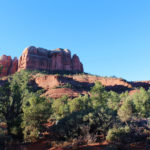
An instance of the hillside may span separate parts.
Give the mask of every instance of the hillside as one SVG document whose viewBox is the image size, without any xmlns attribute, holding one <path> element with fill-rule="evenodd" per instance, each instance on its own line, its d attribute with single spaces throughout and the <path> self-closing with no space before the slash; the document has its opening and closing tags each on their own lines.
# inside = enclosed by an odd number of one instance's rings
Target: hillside
<svg viewBox="0 0 150 150">
<path fill-rule="evenodd" d="M 32 82 L 33 86 L 36 86 L 45 90 L 44 95 L 47 97 L 58 98 L 64 95 L 68 95 L 68 96 L 73 98 L 79 95 L 84 95 L 88 93 L 96 81 L 102 83 L 107 91 L 114 91 L 118 93 L 123 93 L 121 92 L 129 91 L 132 95 L 136 90 L 136 88 L 143 87 L 147 90 L 150 86 L 150 81 L 146 81 L 130 82 L 120 78 L 103 77 L 91 75 L 84 73 L 84 67 L 79 58 L 75 53 L 72 57 L 70 50 L 66 49 L 58 48 L 53 50 L 49 50 L 32 46 L 29 46 L 23 50 L 22 54 L 18 60 L 16 57 L 13 59 L 9 56 L 4 55 L 0 57 L 0 77 L 6 77 L 6 81 L 8 75 L 11 75 L 22 70 L 28 70 L 33 71 L 37 70 L 37 74 L 32 75 Z M 4 81 L 0 80 L 1 85 Z M 46 72 L 44 74 L 39 72 Z"/>
<path fill-rule="evenodd" d="M 123 144 L 125 149 L 129 147 L 133 149 L 135 148 L 140 150 L 147 146 L 149 141 L 148 139 L 150 131 L 149 122 L 149 117 L 150 113 L 149 109 L 150 91 L 148 90 L 150 82 L 149 81 L 131 82 L 118 78 L 100 77 L 87 74 L 74 74 L 70 75 L 62 74 L 47 74 L 37 71 L 20 71 L 10 76 L 0 77 L 0 114 L 1 118 L 0 127 L 1 134 L 0 135 L 0 142 L 4 145 L 3 141 L 7 139 L 8 146 L 12 149 L 16 150 L 22 147 L 28 150 L 36 148 L 40 150 L 53 149 L 58 149 L 62 150 L 69 149 L 106 149 L 111 148 L 116 149 Z M 10 142 L 10 138 L 13 142 L 13 146 Z M 15 144 L 17 142 L 21 144 Z"/>
<path fill-rule="evenodd" d="M 33 82 L 39 87 L 45 89 L 45 91 L 44 96 L 54 98 L 58 98 L 64 96 L 62 95 L 66 95 L 72 98 L 77 97 L 80 95 L 84 95 L 89 93 L 90 89 L 93 87 L 95 82 L 100 82 L 104 86 L 107 91 L 114 91 L 118 93 L 121 93 L 127 91 L 132 94 L 133 93 L 139 88 L 142 87 L 148 90 L 150 86 L 150 81 L 147 81 L 129 82 L 125 80 L 120 78 L 102 77 L 91 75 L 85 74 L 65 75 L 46 75 L 38 73 L 39 74 L 37 74 L 33 76 Z"/>
<path fill-rule="evenodd" d="M 25 49 L 19 60 L 16 58 L 13 59 L 9 56 L 3 55 L 0 59 L 0 71 L 1 75 L 0 80 L 0 149 L 16 150 L 21 149 L 37 149 L 41 150 L 52 149 L 58 149 L 62 150 L 69 149 L 112 149 L 141 149 L 149 147 L 150 127 L 150 123 L 149 119 L 150 115 L 150 81 L 132 81 L 132 82 L 119 78 L 95 76 L 90 74 L 84 73 L 83 65 L 77 55 L 72 56 L 70 51 L 67 49 L 62 49 L 48 50 L 31 46 Z"/>
<path fill-rule="evenodd" d="M 69 98 L 74 98 L 80 96 L 78 95 L 82 95 L 89 94 L 90 89 L 94 86 L 95 82 L 100 82 L 104 86 L 107 91 L 113 91 L 119 93 L 125 92 L 128 91 L 130 95 L 131 94 L 135 93 L 141 86 L 147 90 L 148 90 L 150 86 L 150 81 L 134 81 L 130 82 L 120 78 L 104 77 L 97 76 L 86 74 L 75 74 L 69 75 L 57 74 L 53 74 L 33 73 L 32 76 L 31 83 L 34 88 L 44 89 L 43 97 L 44 96 L 51 98 L 59 98 L 65 95 L 71 97 Z M 0 85 L 2 85 L 6 82 L 8 77 L 7 76 L 0 78 Z"/>
</svg>

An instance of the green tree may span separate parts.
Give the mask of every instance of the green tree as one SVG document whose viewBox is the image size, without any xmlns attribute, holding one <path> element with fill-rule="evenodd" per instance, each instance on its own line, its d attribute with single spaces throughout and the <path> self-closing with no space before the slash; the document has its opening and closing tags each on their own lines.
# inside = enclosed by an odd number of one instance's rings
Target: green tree
<svg viewBox="0 0 150 150">
<path fill-rule="evenodd" d="M 127 121 L 129 121 L 132 117 L 132 108 L 131 101 L 127 100 L 126 101 L 125 100 L 121 106 L 118 111 L 118 115 L 121 121 L 126 123 L 127 125 Z"/>
<path fill-rule="evenodd" d="M 44 127 L 43 124 L 47 122 L 47 120 L 49 117 L 51 113 L 51 105 L 49 101 L 43 97 L 38 97 L 40 96 L 34 93 L 30 93 L 26 98 L 23 103 L 23 109 L 22 126 L 24 138 L 24 141 L 29 142 L 35 142 L 39 137 L 41 132 L 44 131 Z"/>
<path fill-rule="evenodd" d="M 108 104 L 107 102 L 109 108 L 115 110 L 113 111 L 117 111 L 118 110 L 120 105 L 120 101 L 121 99 L 119 94 L 115 92 L 111 91 L 112 92 L 109 92 Z"/>
<path fill-rule="evenodd" d="M 21 128 L 20 124 L 21 124 L 22 107 L 23 98 L 28 90 L 29 73 L 23 71 L 18 73 L 17 73 L 10 78 L 9 78 L 7 83 L 2 87 L 0 87 L 0 112 L 4 117 L 7 123 L 8 134 L 10 135 L 14 135 L 19 136 L 22 132 L 21 133 Z"/>
<path fill-rule="evenodd" d="M 91 106 L 91 99 L 87 96 L 89 95 L 84 95 L 86 96 L 80 96 L 76 98 L 75 98 L 68 102 L 70 112 L 73 113 L 71 112 L 76 112 L 77 111 L 89 109 Z"/>
<path fill-rule="evenodd" d="M 107 107 L 108 96 L 108 92 L 106 91 L 104 86 L 99 82 L 96 82 L 94 86 L 92 88 L 90 92 L 91 96 L 92 104 L 93 104 L 93 108 L 106 107 Z"/>
<path fill-rule="evenodd" d="M 56 118 L 54 119 L 58 120 L 64 117 L 69 114 L 69 111 L 68 98 L 67 96 L 63 96 L 63 97 L 57 99 L 53 101 L 52 106 L 52 110 L 53 114 L 52 114 L 51 118 Z"/>
<path fill-rule="evenodd" d="M 54 104 L 52 104 L 52 108 L 56 111 L 54 112 L 57 113 L 63 108 L 62 106 L 69 105 L 69 110 L 67 113 L 67 115 L 63 115 L 59 120 L 55 126 L 53 127 L 53 131 L 57 134 L 60 139 L 76 138 L 80 136 L 82 136 L 82 131 L 84 126 L 88 126 L 89 130 L 89 133 L 102 135 L 106 135 L 108 129 L 111 128 L 115 121 L 114 120 L 116 116 L 113 111 L 113 110 L 108 107 L 107 104 L 109 94 L 102 85 L 98 82 L 96 82 L 94 87 L 91 89 L 90 93 L 90 97 L 86 96 L 80 96 L 72 100 L 68 100 L 64 103 L 60 98 L 58 102 L 54 101 Z"/>
<path fill-rule="evenodd" d="M 109 128 L 115 123 L 116 117 L 116 113 L 113 109 L 108 107 L 108 101 L 110 97 L 110 96 L 109 92 L 106 91 L 104 86 L 99 82 L 96 82 L 94 86 L 91 90 L 90 92 L 91 96 L 90 95 L 92 106 L 91 104 L 93 111 L 94 109 L 94 115 L 97 116 L 98 120 L 100 120 L 99 123 L 97 121 L 97 125 L 104 134 L 106 133 L 108 128 Z"/>
<path fill-rule="evenodd" d="M 123 143 L 124 144 L 129 142 L 129 138 L 131 137 L 130 133 L 131 135 L 131 128 L 130 130 L 129 126 L 124 126 L 126 127 L 119 127 L 117 128 L 115 127 L 111 129 L 109 129 L 107 134 L 106 139 L 109 143 L 116 143 L 114 144 L 119 143 Z"/>
<path fill-rule="evenodd" d="M 137 116 L 145 117 L 149 117 L 150 115 L 150 90 L 146 91 L 144 88 L 140 88 L 140 90 L 135 93 L 132 97 L 133 102 L 135 106 Z"/>
<path fill-rule="evenodd" d="M 34 90 L 29 86 L 30 76 L 29 72 L 25 71 L 22 71 L 17 73 L 10 77 L 7 83 L 2 87 L 0 87 L 0 114 L 5 118 L 7 125 L 8 135 L 11 135 L 17 138 L 22 140 L 23 136 L 25 141 L 33 141 L 37 138 L 39 137 L 39 133 L 41 132 L 43 128 L 42 124 L 46 122 L 50 115 L 51 108 L 50 104 L 45 98 L 41 97 L 40 96 L 41 92 L 40 91 L 36 91 Z"/>
</svg>

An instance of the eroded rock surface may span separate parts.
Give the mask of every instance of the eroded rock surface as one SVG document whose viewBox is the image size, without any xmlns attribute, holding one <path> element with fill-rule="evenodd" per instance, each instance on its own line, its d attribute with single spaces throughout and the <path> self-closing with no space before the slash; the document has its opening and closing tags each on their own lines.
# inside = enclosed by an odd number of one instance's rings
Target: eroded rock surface
<svg viewBox="0 0 150 150">
<path fill-rule="evenodd" d="M 5 76 L 12 74 L 14 74 L 18 69 L 18 59 L 16 58 L 12 59 L 11 56 L 2 55 L 0 58 L 0 64 L 1 70 L 0 77 Z"/>
<path fill-rule="evenodd" d="M 100 82 L 105 86 L 106 90 L 111 91 L 109 90 L 115 91 L 119 93 L 132 90 L 134 88 L 130 83 L 125 80 L 117 78 L 108 78 L 100 77 L 89 75 L 65 75 L 67 76 L 59 75 L 46 75 L 38 74 L 33 77 L 33 79 L 37 86 L 45 90 L 45 96 L 53 98 L 58 98 L 63 96 L 66 95 L 70 97 L 76 97 L 80 95 L 83 95 L 88 94 L 91 88 L 92 87 L 93 87 L 95 82 L 98 81 Z"/>
<path fill-rule="evenodd" d="M 13 74 L 18 71 L 27 69 L 32 70 L 37 70 L 44 71 L 52 73 L 67 73 L 65 72 L 74 73 L 82 73 L 83 71 L 83 66 L 78 56 L 76 55 L 71 56 L 71 54 L 70 50 L 66 49 L 62 49 L 60 48 L 53 50 L 49 50 L 41 48 L 37 48 L 33 46 L 30 46 L 23 51 L 22 55 L 19 60 L 15 57 L 16 58 L 12 59 L 11 56 L 8 56 L 4 55 L 0 57 L 0 66 L 2 66 L 3 67 L 0 73 L 0 77 L 6 76 L 12 74 Z"/>
<path fill-rule="evenodd" d="M 33 46 L 30 46 L 24 50 L 22 55 L 19 60 L 18 71 L 23 70 L 21 69 L 38 70 L 42 70 L 50 72 L 65 72 L 65 71 L 74 73 L 83 72 L 83 66 L 79 59 L 80 58 L 76 55 L 73 55 L 73 57 L 71 57 L 71 52 L 67 49 L 63 49 L 59 48 L 54 50 L 48 50 L 41 48 L 37 48 Z"/>
<path fill-rule="evenodd" d="M 59 98 L 65 95 L 69 96 L 70 97 L 76 97 L 80 95 L 90 94 L 89 93 L 89 92 L 92 86 L 93 87 L 95 82 L 101 82 L 107 91 L 114 91 L 118 93 L 122 93 L 123 92 L 128 91 L 130 95 L 131 95 L 138 91 L 137 88 L 142 87 L 146 89 L 147 91 L 150 87 L 150 81 L 143 81 L 133 82 L 129 82 L 123 79 L 119 78 L 104 77 L 94 76 L 86 74 L 76 75 L 64 75 L 66 76 L 60 75 L 47 75 L 37 74 L 33 76 L 33 80 L 34 80 L 36 85 L 41 88 L 45 90 L 44 96 L 54 98 Z"/>
</svg>

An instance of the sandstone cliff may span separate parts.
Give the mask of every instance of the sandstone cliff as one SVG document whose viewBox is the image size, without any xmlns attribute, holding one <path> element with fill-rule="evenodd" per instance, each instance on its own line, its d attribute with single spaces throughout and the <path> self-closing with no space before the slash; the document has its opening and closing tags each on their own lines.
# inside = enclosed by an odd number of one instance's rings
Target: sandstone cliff
<svg viewBox="0 0 150 150">
<path fill-rule="evenodd" d="M 13 59 L 12 60 L 11 56 L 8 56 L 4 55 L 0 57 L 0 65 L 2 68 L 1 72 L 0 77 L 9 75 L 15 73 L 18 69 L 18 59 L 16 57 Z"/>
<path fill-rule="evenodd" d="M 23 70 L 21 69 L 38 70 L 42 70 L 50 72 L 65 72 L 65 71 L 74 73 L 83 72 L 83 66 L 79 59 L 80 58 L 76 55 L 73 55 L 73 57 L 71 57 L 71 52 L 67 49 L 63 49 L 59 48 L 54 50 L 48 50 L 41 48 L 37 48 L 33 46 L 30 46 L 24 50 L 22 55 L 19 60 L 18 71 Z"/>
<path fill-rule="evenodd" d="M 67 72 L 72 73 L 82 73 L 83 71 L 83 66 L 78 56 L 76 55 L 71 56 L 71 52 L 67 49 L 63 49 L 59 48 L 54 50 L 48 50 L 41 48 L 37 48 L 33 46 L 30 46 L 23 51 L 22 55 L 19 60 L 15 57 L 16 58 L 12 59 L 11 56 L 8 56 L 4 55 L 0 57 L 0 66 L 4 67 L 3 68 L 1 71 L 0 76 L 1 77 L 9 75 L 14 73 L 23 69 L 36 70 L 46 71 L 52 73 L 58 73 L 62 72 L 63 73 Z"/>
</svg>

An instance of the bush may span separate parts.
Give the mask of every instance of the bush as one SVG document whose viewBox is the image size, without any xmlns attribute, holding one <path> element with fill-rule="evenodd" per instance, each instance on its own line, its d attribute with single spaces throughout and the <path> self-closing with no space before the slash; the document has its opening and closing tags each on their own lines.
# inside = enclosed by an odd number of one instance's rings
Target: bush
<svg viewBox="0 0 150 150">
<path fill-rule="evenodd" d="M 77 111 L 72 113 L 61 119 L 51 128 L 51 132 L 52 130 L 57 136 L 58 140 L 68 140 L 74 138 L 78 138 L 83 135 L 83 128 L 84 126 L 88 126 L 89 130 L 89 134 L 92 135 L 98 134 L 101 135 L 105 135 L 109 127 L 111 127 L 114 122 L 113 118 L 111 114 L 109 114 L 109 111 L 103 110 L 95 111 L 94 109 L 90 108 L 89 109 Z"/>
<path fill-rule="evenodd" d="M 149 117 L 150 115 L 150 90 L 147 91 L 143 88 L 139 88 L 141 89 L 137 92 L 131 97 L 133 102 L 135 106 L 136 114 L 140 117 Z"/>
<path fill-rule="evenodd" d="M 132 117 L 132 106 L 130 101 L 129 100 L 125 100 L 127 101 L 124 101 L 122 105 L 119 109 L 118 111 L 118 115 L 121 121 L 126 123 L 127 125 L 127 121 L 129 121 Z"/>
<path fill-rule="evenodd" d="M 79 138 L 81 142 L 82 140 L 85 144 L 89 144 L 94 143 L 97 141 L 97 135 L 92 133 L 90 133 L 91 128 L 90 127 L 89 125 L 84 125 L 80 127 L 81 131 L 81 136 Z"/>
<path fill-rule="evenodd" d="M 3 119 L 7 123 L 7 127 L 8 135 L 21 141 L 23 139 L 26 141 L 35 141 L 39 136 L 40 130 L 41 132 L 42 123 L 47 121 L 47 119 L 50 115 L 51 106 L 50 105 L 45 98 L 41 97 L 40 96 L 41 92 L 39 91 L 33 91 L 29 84 L 30 78 L 30 73 L 27 71 L 21 71 L 16 73 L 8 79 L 8 82 L 2 87 L 0 87 L 0 114 L 2 121 Z"/>
<path fill-rule="evenodd" d="M 69 83 L 67 83 L 59 86 L 55 86 L 54 89 L 61 88 L 66 88 L 73 89 L 73 86 Z"/>
<path fill-rule="evenodd" d="M 21 138 L 22 136 L 21 124 L 22 118 L 22 105 L 24 97 L 26 97 L 26 94 L 29 90 L 28 81 L 29 83 L 30 76 L 27 72 L 23 71 L 15 73 L 12 77 L 9 78 L 7 83 L 2 87 L 0 87 L 0 115 L 2 115 L 5 120 L 6 120 L 7 124 L 8 135 L 11 135 L 15 137 Z"/>
<path fill-rule="evenodd" d="M 83 110 L 89 109 L 91 106 L 91 99 L 87 96 L 89 95 L 84 95 L 86 96 L 80 96 L 76 98 L 75 98 L 68 102 L 70 113 Z"/>
<path fill-rule="evenodd" d="M 124 143 L 124 144 L 128 142 L 129 139 L 128 139 L 130 135 L 131 130 L 130 129 L 128 126 L 124 126 L 126 127 L 122 127 L 109 129 L 108 133 L 106 137 L 106 140 L 110 143 Z"/>
<path fill-rule="evenodd" d="M 80 96 L 71 100 L 69 99 L 63 98 L 55 100 L 52 104 L 53 115 L 53 118 L 56 118 L 57 122 L 52 128 L 53 132 L 58 135 L 58 139 L 61 140 L 67 140 L 73 138 L 79 138 L 83 134 L 82 130 L 83 130 L 82 126 L 88 126 L 89 128 L 89 135 L 93 135 L 97 134 L 102 135 L 100 134 L 105 135 L 109 127 L 110 129 L 114 123 L 116 118 L 116 114 L 112 109 L 108 108 L 107 104 L 107 100 L 109 96 L 108 92 L 105 89 L 98 81 L 93 88 L 91 90 L 91 97 L 87 95 L 84 96 Z"/>
<path fill-rule="evenodd" d="M 69 113 L 68 96 L 67 98 L 67 96 L 63 96 L 63 97 L 57 99 L 52 102 L 52 113 L 51 118 L 54 119 L 58 120 L 68 115 Z"/>
<path fill-rule="evenodd" d="M 115 111 L 117 111 L 118 110 L 120 105 L 120 101 L 121 99 L 119 94 L 115 92 L 111 91 L 109 92 L 108 103 L 107 103 L 109 108 Z"/>
<path fill-rule="evenodd" d="M 40 134 L 40 133 L 44 131 L 44 127 L 43 124 L 47 122 L 47 120 L 49 117 L 51 113 L 51 106 L 49 102 L 46 99 L 35 94 L 31 94 L 31 92 L 29 98 L 25 101 L 24 102 L 23 106 L 22 129 L 23 129 L 24 141 L 29 142 L 34 142 L 39 138 Z"/>
</svg>

